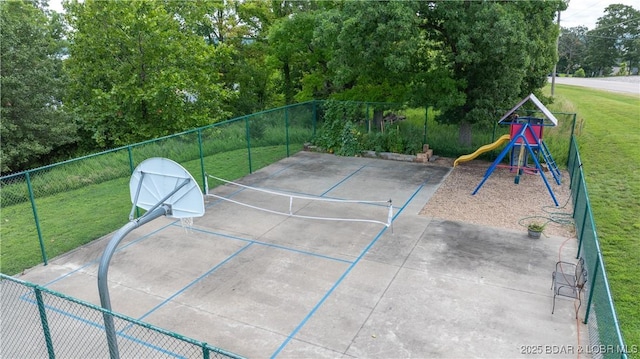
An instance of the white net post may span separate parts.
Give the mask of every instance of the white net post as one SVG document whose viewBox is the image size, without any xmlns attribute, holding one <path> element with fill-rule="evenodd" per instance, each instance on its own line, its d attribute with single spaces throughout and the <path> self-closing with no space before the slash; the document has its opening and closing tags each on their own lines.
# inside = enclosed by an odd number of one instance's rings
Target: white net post
<svg viewBox="0 0 640 359">
<path fill-rule="evenodd" d="M 392 224 L 393 218 L 393 210 L 392 201 L 393 200 L 389 199 L 388 204 L 388 212 L 387 225 L 385 226 L 390 227 L 391 225 L 391 231 L 393 234 L 393 228 Z"/>
</svg>

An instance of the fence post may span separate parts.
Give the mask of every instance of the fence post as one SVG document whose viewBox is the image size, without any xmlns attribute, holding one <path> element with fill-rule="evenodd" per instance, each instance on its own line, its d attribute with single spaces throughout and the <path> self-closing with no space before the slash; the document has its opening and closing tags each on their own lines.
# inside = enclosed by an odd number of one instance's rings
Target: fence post
<svg viewBox="0 0 640 359">
<path fill-rule="evenodd" d="M 135 169 L 133 157 L 132 151 L 132 147 L 131 146 L 127 146 L 128 155 L 130 168 L 130 172 L 132 175 Z"/>
<path fill-rule="evenodd" d="M 250 117 L 245 117 L 245 127 L 246 135 L 247 147 L 248 155 L 249 173 L 252 173 L 251 149 L 250 133 L 249 118 Z"/>
<path fill-rule="evenodd" d="M 200 127 L 197 132 L 198 136 L 199 153 L 200 157 L 200 161 L 202 177 L 203 189 L 204 194 L 206 194 L 207 189 L 206 182 L 207 181 L 205 172 L 204 161 L 204 155 L 202 139 L 202 130 Z"/>
<path fill-rule="evenodd" d="M 372 126 L 371 121 L 369 117 L 369 103 L 366 103 L 366 110 L 365 119 L 367 123 L 367 129 L 368 133 L 371 133 L 372 131 Z"/>
<path fill-rule="evenodd" d="M 582 186 L 580 186 L 580 184 L 582 181 L 583 172 L 581 169 L 578 173 L 578 180 L 577 182 L 578 186 L 574 195 L 573 212 L 573 217 L 576 218 L 576 206 L 578 201 L 579 195 L 581 191 Z"/>
<path fill-rule="evenodd" d="M 496 138 L 496 132 L 498 124 L 497 122 L 494 122 L 493 127 L 491 142 L 493 142 L 491 143 L 495 142 Z"/>
<path fill-rule="evenodd" d="M 316 133 L 317 119 L 317 100 L 313 100 L 312 107 L 312 137 L 315 137 Z"/>
<path fill-rule="evenodd" d="M 570 139 L 569 150 L 567 162 L 567 166 L 570 172 L 570 182 L 569 189 L 572 189 L 573 185 L 573 179 L 575 174 L 577 157 L 577 152 L 573 151 L 575 143 L 574 142 L 575 140 L 573 136 Z M 573 160 L 573 162 L 571 157 L 572 153 L 574 153 Z"/>
<path fill-rule="evenodd" d="M 25 175 L 29 196 L 36 226 L 37 233 L 44 265 L 47 265 L 48 263 L 46 252 L 39 220 L 35 201 L 35 197 L 33 191 L 30 178 L 30 172 L 26 170 Z"/>
<path fill-rule="evenodd" d="M 283 110 L 285 110 L 285 124 L 286 144 L 286 156 L 289 157 L 290 157 L 289 138 L 289 110 L 288 112 L 289 107 L 287 107 Z"/>
<path fill-rule="evenodd" d="M 428 143 L 427 140 L 427 127 L 429 110 L 429 106 L 427 105 L 425 105 L 425 117 L 423 129 L 423 145 Z"/>
<path fill-rule="evenodd" d="M 127 148 L 128 155 L 130 168 L 130 174 L 134 174 L 133 173 L 135 170 L 134 160 L 133 159 L 132 146 L 128 145 Z M 139 217 L 140 215 L 140 208 L 138 207 L 136 207 L 136 217 Z"/>
<path fill-rule="evenodd" d="M 572 125 L 571 129 L 570 142 L 569 153 L 567 161 L 567 166 L 569 165 L 570 153 L 571 155 L 572 149 L 572 145 L 574 141 L 574 134 L 576 122 L 576 115 L 574 112 L 573 117 Z"/>
<path fill-rule="evenodd" d="M 202 345 L 203 355 L 203 359 L 209 359 L 210 357 L 210 352 L 208 348 L 206 343 L 203 343 Z"/>
<path fill-rule="evenodd" d="M 586 227 L 586 219 L 589 212 L 589 207 L 588 203 L 586 204 L 585 205 L 585 210 L 583 216 L 582 229 L 581 227 L 580 234 L 578 240 L 579 240 L 577 253 L 576 258 L 577 259 L 580 257 L 582 246 L 584 235 L 584 231 Z M 592 220 L 592 224 L 593 226 L 593 222 Z"/>
<path fill-rule="evenodd" d="M 49 327 L 45 307 L 40 289 L 34 286 L 34 292 L 35 294 L 40 317 L 48 353 L 50 359 L 55 359 L 55 354 L 51 337 L 51 333 Z"/>
<path fill-rule="evenodd" d="M 595 268 L 594 268 L 592 277 L 593 279 L 591 284 L 590 285 L 590 291 L 586 309 L 585 314 L 585 318 L 583 323 L 586 324 L 588 323 L 588 318 L 591 308 L 592 298 L 595 291 L 595 285 L 597 273 L 598 268 L 599 268 L 600 261 L 600 257 L 598 254 L 596 257 L 596 263 Z"/>
</svg>

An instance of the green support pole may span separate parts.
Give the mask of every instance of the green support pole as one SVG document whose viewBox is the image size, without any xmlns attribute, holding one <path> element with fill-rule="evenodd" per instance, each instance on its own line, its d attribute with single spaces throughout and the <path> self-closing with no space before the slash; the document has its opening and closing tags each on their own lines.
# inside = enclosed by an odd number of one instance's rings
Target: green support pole
<svg viewBox="0 0 640 359">
<path fill-rule="evenodd" d="M 573 216 L 571 217 L 576 218 L 576 214 L 575 209 L 577 202 L 579 198 L 580 190 L 583 187 L 579 185 L 582 180 L 583 171 L 579 171 L 578 174 L 578 187 L 574 196 L 573 215 Z"/>
<path fill-rule="evenodd" d="M 48 265 L 48 261 L 46 253 L 45 248 L 43 237 L 39 221 L 35 200 L 35 198 L 32 187 L 30 177 L 30 171 L 25 172 L 25 176 L 27 184 L 29 196 L 31 202 L 32 210 L 36 226 L 37 233 L 44 265 Z"/>
<path fill-rule="evenodd" d="M 571 146 L 574 140 L 574 134 L 576 122 L 576 114 L 574 113 L 573 115 L 573 119 L 571 128 L 570 143 L 569 152 L 567 162 L 567 167 L 569 164 L 569 160 L 572 148 Z"/>
<path fill-rule="evenodd" d="M 285 123 L 286 143 L 286 157 L 290 157 L 289 138 L 289 118 L 288 114 L 289 114 L 288 108 L 289 107 L 285 108 Z"/>
<path fill-rule="evenodd" d="M 199 149 L 200 161 L 202 177 L 202 185 L 203 183 L 202 189 L 204 194 L 206 194 L 206 190 L 207 190 L 205 185 L 206 183 L 206 176 L 204 164 L 204 156 L 202 136 L 202 130 L 200 129 L 199 128 L 197 132 L 198 136 L 198 141 Z"/>
<path fill-rule="evenodd" d="M 576 260 L 580 257 L 584 235 L 586 220 L 588 214 L 589 206 L 585 205 L 585 210 L 583 218 L 583 222 L 579 237 L 578 250 L 577 249 Z"/>
<path fill-rule="evenodd" d="M 571 133 L 570 137 L 573 137 L 575 129 L 577 115 L 574 112 L 573 117 L 572 125 L 571 129 Z"/>
<path fill-rule="evenodd" d="M 427 129 L 428 117 L 429 107 L 427 106 L 425 106 L 425 118 L 423 132 L 423 145 L 428 143 L 427 140 Z"/>
<path fill-rule="evenodd" d="M 577 152 L 574 154 L 573 163 L 569 162 L 571 161 L 571 154 L 574 147 L 574 142 L 575 140 L 573 136 L 570 139 L 569 151 L 567 167 L 571 171 L 570 174 L 571 181 L 570 182 L 569 189 L 572 189 L 573 185 L 573 180 L 575 175 L 575 171 L 577 167 L 576 164 L 577 158 L 578 160 Z"/>
<path fill-rule="evenodd" d="M 370 104 L 366 103 L 366 110 L 365 119 L 367 123 L 368 129 L 368 133 L 371 133 L 372 129 L 372 125 L 369 116 L 369 105 Z"/>
<path fill-rule="evenodd" d="M 207 347 L 207 345 L 203 343 L 202 345 L 203 355 L 203 359 L 210 359 L 210 352 Z"/>
<path fill-rule="evenodd" d="M 128 155 L 130 168 L 130 172 L 132 175 L 135 169 L 135 168 L 132 151 L 132 147 L 131 146 L 127 146 Z M 140 215 L 140 208 L 136 207 L 136 216 L 139 217 Z"/>
<path fill-rule="evenodd" d="M 313 101 L 312 114 L 312 137 L 315 137 L 316 133 L 317 119 L 317 101 L 315 100 Z"/>
<path fill-rule="evenodd" d="M 130 168 L 130 172 L 131 174 L 134 172 L 135 168 L 133 158 L 132 150 L 131 146 L 127 146 L 128 156 Z"/>
<path fill-rule="evenodd" d="M 252 167 L 251 150 L 250 131 L 249 121 L 248 117 L 245 117 L 246 140 L 247 142 L 248 159 L 249 167 L 249 173 L 252 173 Z"/>
<path fill-rule="evenodd" d="M 497 122 L 494 122 L 493 130 L 492 134 L 491 143 L 495 142 L 496 140 L 496 132 L 498 124 Z M 495 152 L 495 150 L 493 150 L 492 149 L 491 154 L 494 154 Z M 494 155 L 493 157 L 494 161 L 496 157 Z"/>
<path fill-rule="evenodd" d="M 597 271 L 599 267 L 600 256 L 596 256 L 596 264 L 593 273 L 592 277 L 593 279 L 591 284 L 590 285 L 590 291 L 588 300 L 585 313 L 584 324 L 587 324 L 592 302 L 593 294 L 595 291 L 595 284 L 597 273 Z"/>
<path fill-rule="evenodd" d="M 491 142 L 495 142 L 496 138 L 496 134 L 497 126 L 498 125 L 497 122 L 495 122 L 493 128 L 492 137 Z"/>
<path fill-rule="evenodd" d="M 47 348 L 48 355 L 50 359 L 55 359 L 55 354 L 51 337 L 51 334 L 49 326 L 44 303 L 40 289 L 34 286 L 34 292 L 35 294 L 43 331 Z"/>
</svg>

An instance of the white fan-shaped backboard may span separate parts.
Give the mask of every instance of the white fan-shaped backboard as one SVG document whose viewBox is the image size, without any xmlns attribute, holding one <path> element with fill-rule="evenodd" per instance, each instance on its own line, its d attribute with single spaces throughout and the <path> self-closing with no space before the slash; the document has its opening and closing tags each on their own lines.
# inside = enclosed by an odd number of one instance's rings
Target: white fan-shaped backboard
<svg viewBox="0 0 640 359">
<path fill-rule="evenodd" d="M 145 160 L 138 165 L 132 174 L 129 185 L 132 203 L 137 207 L 148 210 L 160 204 L 171 205 L 171 213 L 168 217 L 178 218 L 199 217 L 205 213 L 203 195 L 197 183 L 188 171 L 179 164 L 169 159 L 156 157 Z"/>
</svg>

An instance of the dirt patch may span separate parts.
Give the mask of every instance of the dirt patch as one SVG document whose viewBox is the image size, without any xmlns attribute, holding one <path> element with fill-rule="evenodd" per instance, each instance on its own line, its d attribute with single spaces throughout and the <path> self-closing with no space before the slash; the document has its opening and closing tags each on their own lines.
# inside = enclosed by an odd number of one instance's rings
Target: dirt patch
<svg viewBox="0 0 640 359">
<path fill-rule="evenodd" d="M 557 185 L 549 172 L 544 173 L 560 206 L 556 207 L 539 173 L 535 174 L 524 174 L 520 176 L 519 184 L 514 183 L 515 173 L 510 172 L 509 168 L 498 167 L 475 195 L 471 194 L 481 181 L 491 163 L 482 161 L 473 161 L 458 165 L 452 171 L 421 211 L 421 215 L 443 219 L 461 221 L 475 224 L 526 231 L 526 225 L 534 220 L 548 222 L 544 234 L 571 238 L 575 236 L 575 227 L 571 223 L 572 206 L 570 201 L 569 174 L 563 170 L 562 185 Z M 453 166 L 453 159 L 440 158 L 429 165 Z"/>
</svg>

